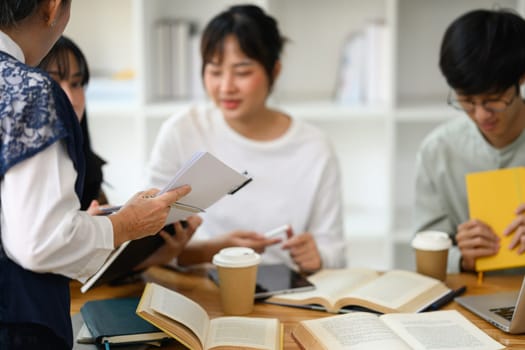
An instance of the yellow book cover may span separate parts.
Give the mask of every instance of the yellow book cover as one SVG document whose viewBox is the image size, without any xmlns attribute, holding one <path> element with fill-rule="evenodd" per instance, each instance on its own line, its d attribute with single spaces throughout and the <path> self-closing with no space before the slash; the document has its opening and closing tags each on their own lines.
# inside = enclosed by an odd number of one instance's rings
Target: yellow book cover
<svg viewBox="0 0 525 350">
<path fill-rule="evenodd" d="M 493 230 L 501 239 L 499 252 L 495 255 L 488 257 L 480 258 L 476 260 L 476 271 L 486 271 L 503 269 L 522 266 L 525 266 L 525 255 L 517 255 L 517 248 L 509 250 L 508 247 L 514 235 L 504 236 L 503 232 L 508 225 L 513 221 L 516 216 L 515 211 L 521 203 L 525 203 L 525 167 L 517 167 L 466 174 L 466 184 L 470 218 L 482 221 L 489 225 Z"/>
</svg>

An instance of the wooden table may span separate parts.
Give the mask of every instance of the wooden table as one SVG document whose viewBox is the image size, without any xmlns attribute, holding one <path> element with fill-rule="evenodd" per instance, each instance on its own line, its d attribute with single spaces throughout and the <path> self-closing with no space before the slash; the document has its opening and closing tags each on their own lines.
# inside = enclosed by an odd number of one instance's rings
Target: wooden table
<svg viewBox="0 0 525 350">
<path fill-rule="evenodd" d="M 206 309 L 210 317 L 222 316 L 218 289 L 214 283 L 206 277 L 205 269 L 196 269 L 183 273 L 159 267 L 152 267 L 144 275 L 145 281 L 153 281 L 170 288 L 194 300 Z M 250 316 L 261 317 L 278 317 L 284 325 L 285 334 L 284 339 L 284 349 L 300 349 L 293 339 L 290 333 L 298 322 L 302 320 L 330 316 L 331 314 L 325 312 L 272 305 L 257 302 Z M 521 287 L 522 276 L 486 276 L 482 285 L 477 284 L 476 276 L 472 274 L 456 274 L 447 276 L 446 284 L 451 288 L 457 288 L 463 285 L 467 286 L 467 295 L 474 295 L 505 291 L 517 290 Z M 77 282 L 71 282 L 71 313 L 77 313 L 85 302 L 89 300 L 121 297 L 140 296 L 144 287 L 144 282 L 139 282 L 121 286 L 103 286 L 95 288 L 82 295 L 79 289 L 81 285 Z M 453 302 L 444 307 L 444 309 L 455 309 L 459 311 L 477 326 L 496 340 L 511 349 L 525 349 L 525 335 L 510 335 L 503 332 Z M 166 349 L 182 349 L 182 347 L 171 346 Z"/>
</svg>

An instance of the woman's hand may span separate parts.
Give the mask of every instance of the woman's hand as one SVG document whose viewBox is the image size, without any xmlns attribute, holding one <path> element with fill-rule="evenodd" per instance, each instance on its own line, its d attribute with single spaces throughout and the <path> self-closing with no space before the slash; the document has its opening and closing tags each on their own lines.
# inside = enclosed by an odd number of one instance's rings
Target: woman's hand
<svg viewBox="0 0 525 350">
<path fill-rule="evenodd" d="M 212 243 L 218 247 L 217 251 L 223 248 L 237 246 L 252 248 L 255 251 L 259 253 L 263 253 L 266 247 L 280 242 L 282 240 L 279 238 L 267 238 L 262 234 L 252 231 L 245 231 L 239 230 L 237 231 L 233 231 L 213 239 L 216 242 Z"/>
<path fill-rule="evenodd" d="M 288 240 L 284 242 L 281 249 L 289 250 L 290 255 L 295 264 L 298 266 L 301 271 L 311 273 L 321 269 L 322 265 L 321 257 L 314 238 L 313 235 L 307 232 L 299 235 L 294 235 L 290 228 L 287 232 Z"/>
<path fill-rule="evenodd" d="M 152 197 L 158 193 L 158 189 L 152 189 L 138 193 L 134 196 L 117 212 L 107 217 L 112 221 L 114 233 L 114 246 L 116 247 L 126 241 L 139 238 L 157 233 L 163 227 L 168 215 L 171 204 L 188 194 L 191 190 L 191 186 L 185 185 L 158 196 Z"/>
<path fill-rule="evenodd" d="M 191 216 L 185 221 L 188 223 L 185 228 L 180 221 L 173 224 L 175 227 L 175 235 L 171 236 L 168 232 L 162 230 L 158 233 L 163 237 L 165 244 L 158 249 L 141 263 L 134 268 L 134 270 L 142 270 L 148 267 L 156 265 L 164 265 L 170 263 L 173 259 L 177 257 L 184 248 L 202 222 L 202 219 L 198 216 Z"/>
</svg>

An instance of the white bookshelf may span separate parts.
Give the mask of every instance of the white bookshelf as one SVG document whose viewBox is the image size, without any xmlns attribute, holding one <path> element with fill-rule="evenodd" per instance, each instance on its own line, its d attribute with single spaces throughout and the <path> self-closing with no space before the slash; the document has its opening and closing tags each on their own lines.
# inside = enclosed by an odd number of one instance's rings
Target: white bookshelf
<svg viewBox="0 0 525 350">
<path fill-rule="evenodd" d="M 272 95 L 271 103 L 297 118 L 306 120 L 320 127 L 330 136 L 341 161 L 345 207 L 345 227 L 351 266 L 365 265 L 383 269 L 412 266 L 412 255 L 408 246 L 411 236 L 411 208 L 414 195 L 413 184 L 416 152 L 423 137 L 438 124 L 448 119 L 465 116 L 446 106 L 447 86 L 438 69 L 438 52 L 444 30 L 452 20 L 470 8 L 511 7 L 523 12 L 524 0 L 489 1 L 479 0 L 437 1 L 433 0 L 326 0 L 252 0 L 277 18 L 282 31 L 290 40 L 285 47 L 283 70 Z M 193 101 L 157 102 L 152 94 L 155 45 L 153 38 L 153 23 L 160 18 L 175 17 L 194 20 L 202 27 L 214 14 L 239 1 L 223 0 L 85 0 L 73 2 L 71 21 L 66 31 L 81 47 L 87 56 L 93 75 L 96 79 L 88 96 L 88 112 L 94 147 L 108 162 L 104 170 L 105 176 L 113 188 L 106 188 L 111 202 L 121 203 L 142 186 L 145 164 L 160 125 L 170 115 L 188 107 Z M 381 105 L 365 106 L 345 106 L 332 102 L 342 47 L 348 34 L 363 27 L 366 21 L 383 18 L 388 28 L 388 46 L 384 63 L 388 76 L 387 101 Z M 135 73 L 133 81 L 103 85 L 104 80 L 116 73 L 130 70 Z"/>
</svg>

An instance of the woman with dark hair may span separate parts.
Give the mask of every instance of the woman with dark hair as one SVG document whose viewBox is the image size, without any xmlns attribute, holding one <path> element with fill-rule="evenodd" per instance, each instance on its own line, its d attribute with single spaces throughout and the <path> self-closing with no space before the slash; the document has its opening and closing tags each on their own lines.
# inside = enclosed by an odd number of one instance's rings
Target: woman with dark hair
<svg viewBox="0 0 525 350">
<path fill-rule="evenodd" d="M 149 177 L 150 183 L 157 186 L 167 182 L 172 174 L 196 151 L 206 150 L 214 154 L 239 171 L 247 170 L 254 179 L 250 185 L 230 198 L 225 198 L 203 214 L 203 223 L 192 240 L 178 258 L 178 263 L 184 265 L 211 261 L 213 255 L 222 248 L 230 246 L 245 246 L 263 252 L 263 263 L 286 263 L 302 271 L 312 272 L 324 267 L 341 267 L 345 262 L 344 246 L 342 238 L 342 205 L 340 176 L 338 162 L 328 139 L 316 128 L 267 105 L 267 100 L 281 70 L 281 54 L 285 40 L 281 35 L 276 21 L 259 7 L 252 5 L 237 5 L 230 8 L 214 17 L 206 26 L 201 40 L 202 74 L 205 90 L 215 105 L 195 107 L 171 118 L 163 124 L 152 153 Z M 263 232 L 288 223 L 291 228 L 283 239 L 264 237 Z"/>
<path fill-rule="evenodd" d="M 164 224 L 169 212 L 169 206 L 190 191 L 188 185 L 150 199 L 159 190 L 153 189 L 139 193 L 132 197 L 119 212 L 109 216 L 93 216 L 79 210 L 83 186 L 85 164 L 81 132 L 77 117 L 67 97 L 59 86 L 46 74 L 34 67 L 39 63 L 62 33 L 69 19 L 71 0 L 0 0 L 0 215 L 2 219 L 0 223 L 0 349 L 71 349 L 73 340 L 70 313 L 69 278 L 84 281 L 100 267 L 115 247 L 126 241 L 157 233 Z"/>
<path fill-rule="evenodd" d="M 91 204 L 95 209 L 99 205 L 108 204 L 107 199 L 101 187 L 103 180 L 102 166 L 107 163 L 92 150 L 86 113 L 85 90 L 89 81 L 90 75 L 88 65 L 84 55 L 80 49 L 73 41 L 63 35 L 59 39 L 40 63 L 38 67 L 49 73 L 52 78 L 60 85 L 68 97 L 80 122 L 83 139 L 83 148 L 86 159 L 86 168 L 84 186 L 83 192 L 81 198 L 81 210 L 88 210 Z"/>
</svg>

